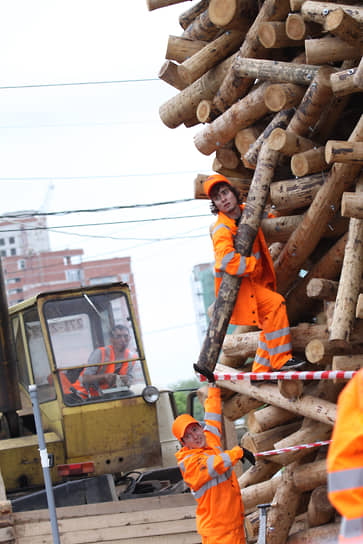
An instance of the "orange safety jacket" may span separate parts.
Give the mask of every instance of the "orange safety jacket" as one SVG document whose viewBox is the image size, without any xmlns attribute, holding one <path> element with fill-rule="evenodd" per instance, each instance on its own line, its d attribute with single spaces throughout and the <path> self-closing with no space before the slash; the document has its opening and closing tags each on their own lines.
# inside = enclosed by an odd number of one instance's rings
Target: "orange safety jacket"
<svg viewBox="0 0 363 544">
<path fill-rule="evenodd" d="M 109 350 L 109 359 L 108 363 L 105 368 L 101 366 L 97 366 L 97 370 L 95 374 L 112 374 L 117 373 L 120 375 L 126 375 L 127 373 L 129 363 L 121 363 L 121 367 L 116 370 L 116 367 L 120 366 L 114 363 L 115 359 L 115 355 L 114 350 L 111 344 L 107 347 Z M 85 368 L 80 374 L 78 380 L 72 385 L 83 397 L 88 397 L 88 390 L 84 387 L 82 379 L 85 371 Z M 105 363 L 106 347 L 100 347 L 98 348 L 101 352 L 101 364 Z M 97 389 L 93 386 L 89 386 L 89 392 L 91 396 L 99 396 Z M 131 356 L 131 351 L 126 347 L 124 354 L 127 359 Z M 107 389 L 109 386 L 106 384 L 99 384 L 100 389 Z M 131 363 L 133 367 L 135 363 L 135 360 Z"/>
<path fill-rule="evenodd" d="M 271 256 L 261 229 L 258 230 L 252 249 L 251 256 L 242 256 L 235 250 L 234 241 L 238 228 L 235 221 L 222 212 L 219 212 L 218 217 L 213 229 L 212 236 L 215 258 L 215 292 L 217 296 L 224 272 L 243 278 L 241 284 L 230 322 L 237 325 L 258 325 L 258 316 L 256 300 L 254 296 L 254 289 L 257 284 L 275 291 L 276 287 L 276 276 Z M 243 203 L 240 207 L 243 212 L 244 206 Z M 274 217 L 272 213 L 267 217 Z"/>
<path fill-rule="evenodd" d="M 337 408 L 337 416 L 327 457 L 328 483 L 328 496 L 330 501 L 342 516 L 339 540 L 340 543 L 353 544 L 363 543 L 363 368 L 348 382 L 338 399 Z"/>
<path fill-rule="evenodd" d="M 192 494 L 198 503 L 196 511 L 197 531 L 205 537 L 225 534 L 229 530 L 240 528 L 243 534 L 243 522 L 244 510 L 239 485 L 233 467 L 243 457 L 243 449 L 238 446 L 224 452 L 221 447 L 221 404 L 220 389 L 215 387 L 209 387 L 208 397 L 205 403 L 205 426 L 204 431 L 207 441 L 206 447 L 202 448 L 191 449 L 184 447 L 175 454 L 185 483 L 190 487 Z"/>
</svg>

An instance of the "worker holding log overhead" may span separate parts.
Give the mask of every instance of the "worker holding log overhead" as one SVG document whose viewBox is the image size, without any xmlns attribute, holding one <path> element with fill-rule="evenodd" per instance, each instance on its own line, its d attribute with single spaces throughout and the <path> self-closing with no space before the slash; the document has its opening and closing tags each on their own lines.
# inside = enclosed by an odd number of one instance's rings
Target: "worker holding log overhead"
<svg viewBox="0 0 363 544">
<path fill-rule="evenodd" d="M 255 325 L 262 329 L 260 336 L 252 370 L 256 372 L 264 372 L 282 370 L 294 370 L 304 366 L 305 362 L 292 357 L 292 351 L 289 324 L 284 297 L 276 292 L 276 278 L 272 260 L 263 234 L 260 227 L 254 241 L 251 256 L 243 256 L 235 250 L 234 241 L 244 206 L 240 203 L 239 194 L 227 178 L 219 174 L 208 176 L 203 186 L 205 193 L 211 201 L 211 212 L 219 217 L 213 227 L 212 237 L 215 257 L 215 290 L 217 295 L 224 273 L 241 277 L 241 284 L 230 322 L 236 325 Z"/>
<path fill-rule="evenodd" d="M 182 414 L 175 419 L 172 428 L 173 434 L 181 443 L 183 447 L 175 454 L 184 480 L 198 504 L 196 511 L 197 529 L 202 538 L 202 544 L 245 544 L 245 538 L 243 522 L 244 516 L 244 511 L 239 484 L 233 466 L 240 460 L 247 460 L 255 464 L 254 454 L 244 448 L 236 446 L 230 450 L 223 451 L 221 444 L 222 418 L 221 411 L 221 393 L 219 388 L 213 384 L 209 386 L 208 396 L 205 402 L 205 425 L 204 430 L 197 420 L 188 414 Z"/>
<path fill-rule="evenodd" d="M 339 539 L 339 544 L 363 544 L 363 538 L 363 368 L 348 382 L 339 397 L 337 405 L 337 416 L 327 457 L 328 483 L 328 496 L 331 503 L 342 516 Z"/>
</svg>

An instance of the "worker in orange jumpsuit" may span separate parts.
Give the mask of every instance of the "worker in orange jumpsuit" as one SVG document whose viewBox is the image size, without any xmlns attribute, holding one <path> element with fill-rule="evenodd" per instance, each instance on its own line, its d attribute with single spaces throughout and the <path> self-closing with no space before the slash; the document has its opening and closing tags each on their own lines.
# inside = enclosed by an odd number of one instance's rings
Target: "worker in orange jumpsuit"
<svg viewBox="0 0 363 544">
<path fill-rule="evenodd" d="M 234 447 L 230 450 L 223 451 L 221 444 L 221 399 L 220 388 L 210 384 L 207 399 L 205 403 L 205 426 L 204 430 L 196 419 L 188 414 L 182 414 L 175 419 L 172 428 L 173 434 L 181 443 L 183 447 L 175 454 L 185 483 L 190 487 L 192 494 L 198 503 L 196 511 L 197 529 L 202 538 L 202 544 L 245 544 L 245 537 L 243 524 L 244 510 L 239 485 L 233 467 L 240 460 L 246 459 L 255 464 L 255 459 L 252 453 L 238 446 Z"/>
<path fill-rule="evenodd" d="M 328 483 L 328 496 L 331 503 L 342 516 L 339 539 L 339 544 L 363 544 L 363 538 L 363 368 L 349 382 L 339 396 L 337 406 L 337 416 L 327 457 Z"/>
<path fill-rule="evenodd" d="M 217 174 L 208 177 L 204 183 L 204 191 L 211 200 L 211 211 L 219 216 L 213 228 L 212 236 L 215 258 L 215 291 L 217 296 L 224 272 L 242 278 L 241 284 L 230 322 L 236 325 L 255 325 L 262 329 L 252 369 L 255 372 L 263 372 L 301 368 L 306 363 L 293 357 L 289 325 L 284 298 L 276 290 L 276 278 L 272 260 L 261 228 L 258 230 L 250 256 L 243 256 L 235 250 L 234 241 L 245 204 L 239 204 L 239 196 L 237 191 L 223 175 Z"/>
<path fill-rule="evenodd" d="M 130 339 L 130 334 L 128 328 L 123 325 L 116 325 L 111 331 L 110 337 L 111 343 L 105 347 L 100 347 L 93 351 L 88 360 L 89 365 L 84 368 L 78 379 L 73 385 L 78 394 L 84 398 L 95 397 L 99 396 L 99 389 L 106 389 L 115 385 L 117 375 L 121 376 L 121 380 L 126 385 L 130 385 L 132 378 L 132 370 L 135 364 L 136 354 L 132 353 L 128 347 Z M 132 358 L 133 362 L 114 363 L 115 360 L 125 361 Z M 89 363 L 100 364 L 102 365 L 95 366 Z M 102 366 L 105 361 L 109 363 Z"/>
</svg>

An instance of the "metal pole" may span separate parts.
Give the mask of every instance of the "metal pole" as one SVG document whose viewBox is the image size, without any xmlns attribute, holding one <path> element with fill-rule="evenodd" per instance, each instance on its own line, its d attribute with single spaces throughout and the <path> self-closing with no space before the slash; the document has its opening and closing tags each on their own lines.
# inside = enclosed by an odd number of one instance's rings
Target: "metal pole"
<svg viewBox="0 0 363 544">
<path fill-rule="evenodd" d="M 263 503 L 265 504 L 260 504 L 256 506 L 259 508 L 259 531 L 257 544 L 266 544 L 266 539 L 267 513 L 267 509 L 272 505 L 269 503 Z"/>
<path fill-rule="evenodd" d="M 36 385 L 30 385 L 28 389 L 29 391 L 33 407 L 36 428 L 38 439 L 40 456 L 44 478 L 49 512 L 54 544 L 60 544 L 60 540 L 54 497 L 53 489 L 51 480 L 49 459 L 46 447 L 40 412 Z"/>
</svg>

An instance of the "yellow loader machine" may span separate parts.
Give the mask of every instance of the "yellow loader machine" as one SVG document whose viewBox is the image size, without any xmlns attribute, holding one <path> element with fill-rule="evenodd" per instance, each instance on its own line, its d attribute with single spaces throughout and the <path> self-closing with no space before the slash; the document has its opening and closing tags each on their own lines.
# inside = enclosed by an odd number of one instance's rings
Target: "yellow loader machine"
<svg viewBox="0 0 363 544">
<path fill-rule="evenodd" d="M 24 492 L 34 491 L 44 486 L 31 400 L 28 390 L 30 384 L 36 384 L 47 451 L 52 463 L 51 475 L 53 484 L 63 483 L 55 494 L 57 505 L 73 504 L 65 497 L 73 496 L 73 502 L 95 502 L 114 499 L 117 482 L 125 478 L 134 492 L 136 480 L 129 475 L 138 468 L 142 469 L 137 478 L 154 467 L 163 467 L 160 432 L 168 433 L 175 413 L 175 405 L 170 391 L 162 410 L 158 409 L 160 392 L 151 385 L 128 285 L 119 283 L 43 293 L 8 309 L 2 304 L 0 384 L 1 435 L 0 446 L 0 467 L 8 496 L 19 497 L 12 500 L 14 510 L 42 507 L 46 496 L 37 501 L 33 492 L 29 505 L 16 507 Z M 129 332 L 129 342 L 126 359 L 112 361 L 115 367 L 132 368 L 127 380 L 120 380 L 106 388 L 88 388 L 82 393 L 83 373 L 105 371 L 107 358 L 98 363 L 88 361 L 91 353 L 110 344 L 110 333 L 115 325 L 125 325 Z M 80 485 L 84 490 L 85 482 L 97 482 L 89 493 L 93 497 L 76 500 Z M 170 467 L 171 486 L 179 485 L 180 477 L 178 467 Z M 166 481 L 164 470 L 154 470 L 153 481 Z M 143 491 L 154 493 L 147 484 Z M 172 453 L 176 450 L 176 443 L 171 443 Z M 110 487 L 110 474 L 114 480 Z M 102 490 L 105 485 L 107 489 L 106 495 Z"/>
</svg>

